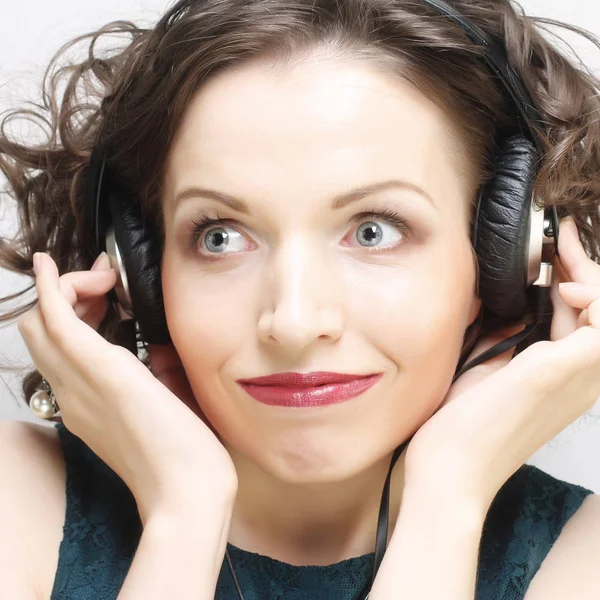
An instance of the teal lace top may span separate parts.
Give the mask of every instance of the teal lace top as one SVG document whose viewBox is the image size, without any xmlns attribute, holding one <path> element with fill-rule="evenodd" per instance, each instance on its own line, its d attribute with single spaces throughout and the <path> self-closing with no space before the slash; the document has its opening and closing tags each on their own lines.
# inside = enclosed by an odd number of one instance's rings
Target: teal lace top
<svg viewBox="0 0 600 600">
<path fill-rule="evenodd" d="M 77 437 L 62 424 L 57 424 L 66 463 L 66 516 L 51 600 L 116 600 L 130 566 L 142 532 L 141 523 L 134 498 L 122 480 Z M 476 600 L 521 600 L 531 581 L 565 524 L 592 491 L 557 479 L 533 466 L 524 465 L 505 483 L 489 509 L 483 529 L 478 566 Z M 294 566 L 228 545 L 229 552 L 245 600 L 356 600 L 371 578 L 374 553 L 353 558 L 328 566 Z M 224 559 L 216 590 L 216 600 L 238 600 L 239 597 L 227 563 Z"/>
</svg>

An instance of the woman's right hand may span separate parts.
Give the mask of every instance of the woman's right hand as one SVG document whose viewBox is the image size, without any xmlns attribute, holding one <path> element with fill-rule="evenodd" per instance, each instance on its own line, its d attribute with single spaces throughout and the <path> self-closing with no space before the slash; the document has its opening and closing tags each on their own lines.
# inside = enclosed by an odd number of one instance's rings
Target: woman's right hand
<svg viewBox="0 0 600 600">
<path fill-rule="evenodd" d="M 177 354 L 172 346 L 150 348 L 150 360 L 155 376 L 127 349 L 110 343 L 95 331 L 107 311 L 106 293 L 117 283 L 106 254 L 101 254 L 90 271 L 71 272 L 60 276 L 56 265 L 47 253 L 38 253 L 39 261 L 36 280 L 39 303 L 18 319 L 19 330 L 38 369 L 51 386 L 59 404 L 64 425 L 87 444 L 92 451 L 120 476 L 135 497 L 143 525 L 153 514 L 174 514 L 189 508 L 201 513 L 224 506 L 231 507 L 237 491 L 237 475 L 230 456 L 206 422 L 191 391 Z"/>
</svg>

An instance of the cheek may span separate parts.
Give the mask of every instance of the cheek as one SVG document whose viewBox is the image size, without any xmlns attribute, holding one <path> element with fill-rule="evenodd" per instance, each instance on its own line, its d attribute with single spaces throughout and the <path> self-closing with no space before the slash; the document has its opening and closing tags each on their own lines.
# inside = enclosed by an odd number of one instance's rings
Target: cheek
<svg viewBox="0 0 600 600">
<path fill-rule="evenodd" d="M 227 305 L 227 301 L 208 306 L 199 299 L 199 294 L 189 301 L 184 298 L 179 298 L 176 303 L 171 306 L 173 318 L 168 321 L 172 339 L 184 364 L 188 363 L 196 368 L 203 365 L 212 365 L 221 364 L 239 345 L 244 336 L 244 332 L 248 333 L 248 327 L 244 323 L 244 317 L 241 310 L 232 310 Z"/>
<path fill-rule="evenodd" d="M 241 311 L 238 298 L 251 296 L 232 293 L 232 288 L 211 285 L 201 276 L 191 276 L 163 279 L 163 292 L 167 321 L 173 344 L 179 355 L 193 393 L 205 415 L 220 436 L 227 435 L 229 426 L 237 420 L 233 412 L 235 408 L 228 400 L 228 392 L 223 387 L 220 375 L 223 369 L 240 350 L 250 334 L 251 309 L 246 303 Z"/>
<path fill-rule="evenodd" d="M 253 312 L 250 299 L 252 295 L 240 288 L 240 282 L 217 281 L 213 278 L 206 278 L 199 274 L 190 273 L 181 268 L 178 275 L 172 275 L 178 269 L 164 269 L 163 274 L 163 293 L 167 322 L 173 343 L 178 352 L 184 366 L 194 379 L 199 379 L 225 362 L 249 335 Z M 240 297 L 249 299 L 240 310 Z"/>
<path fill-rule="evenodd" d="M 405 268 L 395 268 L 372 274 L 369 284 L 352 286 L 359 292 L 352 295 L 352 306 L 349 312 L 354 322 L 349 327 L 363 333 L 378 350 L 397 364 L 399 368 L 414 367 L 437 356 L 457 360 L 468 323 L 473 297 L 474 273 L 469 263 L 470 255 L 460 264 L 444 259 L 438 252 L 435 257 Z"/>
</svg>

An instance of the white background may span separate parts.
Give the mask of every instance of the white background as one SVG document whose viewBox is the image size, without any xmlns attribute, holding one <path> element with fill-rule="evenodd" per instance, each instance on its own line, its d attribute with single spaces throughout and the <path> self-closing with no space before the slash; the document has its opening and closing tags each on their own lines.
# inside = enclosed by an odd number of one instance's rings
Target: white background
<svg viewBox="0 0 600 600">
<path fill-rule="evenodd" d="M 43 72 L 49 60 L 62 44 L 76 36 L 89 32 L 112 20 L 129 20 L 145 27 L 152 26 L 170 3 L 160 0 L 107 0 L 95 3 L 78 0 L 31 0 L 27 2 L 0 1 L 0 110 L 19 107 L 25 100 L 40 101 L 39 90 Z M 561 479 L 582 485 L 600 493 L 600 405 L 597 404 L 593 412 L 579 420 L 536 453 L 528 462 L 535 465 Z M 595 34 L 600 35 L 600 10 L 597 0 L 524 0 L 520 3 L 528 14 L 553 18 L 586 28 Z M 34 420 L 28 409 L 19 405 L 22 401 L 17 374 L 0 373 L 0 419 Z M 0 362 L 31 366 L 30 359 L 15 326 L 0 328 Z M 560 35 L 574 48 L 584 62 L 596 73 L 600 73 L 600 51 L 579 36 L 561 31 Z M 27 286 L 29 279 L 0 270 L 0 297 Z M 3 198 L 0 204 L 0 233 L 5 235 L 16 227 L 14 216 Z M 33 137 L 35 132 L 24 126 L 22 135 Z"/>
</svg>

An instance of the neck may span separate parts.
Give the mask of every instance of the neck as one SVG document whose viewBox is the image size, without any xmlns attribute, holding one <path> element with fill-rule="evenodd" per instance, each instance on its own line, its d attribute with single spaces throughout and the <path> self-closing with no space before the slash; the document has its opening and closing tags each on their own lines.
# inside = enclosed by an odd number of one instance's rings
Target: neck
<svg viewBox="0 0 600 600">
<path fill-rule="evenodd" d="M 263 555 L 293 565 L 329 565 L 354 557 L 374 552 L 378 517 L 383 488 L 389 469 L 391 454 L 364 471 L 342 481 L 306 484 L 296 484 L 276 479 L 243 456 L 228 447 L 238 475 L 238 491 L 233 511 L 228 541 L 238 548 Z M 402 496 L 405 452 L 395 464 L 391 479 L 388 539 L 393 531 L 398 515 Z"/>
</svg>

